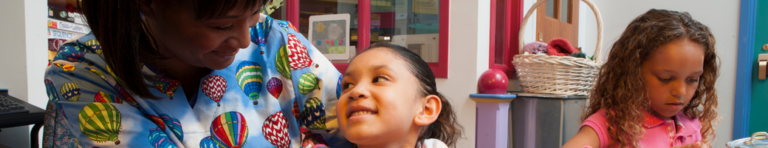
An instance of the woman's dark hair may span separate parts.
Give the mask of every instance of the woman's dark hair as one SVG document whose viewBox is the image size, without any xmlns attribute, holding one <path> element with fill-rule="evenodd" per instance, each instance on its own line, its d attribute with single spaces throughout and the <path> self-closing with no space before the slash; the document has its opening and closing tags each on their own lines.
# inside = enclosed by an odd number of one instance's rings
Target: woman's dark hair
<svg viewBox="0 0 768 148">
<path fill-rule="evenodd" d="M 441 140 L 450 147 L 454 147 L 462 132 L 462 127 L 457 122 L 455 113 L 449 101 L 441 94 L 437 90 L 435 79 L 435 77 L 429 66 L 419 55 L 404 47 L 397 45 L 384 42 L 382 43 L 377 43 L 372 45 L 368 49 L 380 48 L 381 47 L 388 49 L 401 58 L 409 67 L 410 72 L 419 80 L 422 96 L 435 95 L 439 97 L 442 107 L 439 115 L 436 121 L 429 125 L 423 130 L 421 132 L 417 140 L 420 143 L 429 138 L 433 138 Z"/>
<path fill-rule="evenodd" d="M 139 9 L 139 0 L 82 0 L 77 4 L 87 21 L 87 23 L 93 34 L 102 47 L 103 55 L 111 73 L 116 77 L 117 82 L 129 91 L 143 98 L 157 98 L 149 90 L 145 80 L 150 80 L 155 76 L 150 76 L 141 72 L 141 63 L 144 63 L 156 66 L 159 61 L 165 58 L 159 52 L 154 36 L 147 26 L 147 22 L 143 19 Z M 244 11 L 256 7 L 260 8 L 266 0 L 161 0 L 159 2 L 172 6 L 184 6 L 191 5 L 196 19 L 201 20 L 223 15 L 229 11 L 237 7 L 242 7 Z"/>
</svg>

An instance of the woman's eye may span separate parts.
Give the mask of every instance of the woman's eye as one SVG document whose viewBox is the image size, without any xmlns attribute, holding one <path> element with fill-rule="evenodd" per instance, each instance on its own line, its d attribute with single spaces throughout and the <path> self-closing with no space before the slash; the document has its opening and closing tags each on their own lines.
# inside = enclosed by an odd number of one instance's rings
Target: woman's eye
<svg viewBox="0 0 768 148">
<path fill-rule="evenodd" d="M 659 77 L 658 79 L 663 82 L 668 82 L 672 80 L 672 78 L 663 78 Z"/>
<path fill-rule="evenodd" d="M 688 79 L 687 81 L 690 83 L 695 83 L 699 82 L 699 79 Z"/>
<path fill-rule="evenodd" d="M 233 24 L 228 24 L 230 25 L 218 27 L 213 27 L 219 30 L 228 30 L 232 28 Z"/>
</svg>

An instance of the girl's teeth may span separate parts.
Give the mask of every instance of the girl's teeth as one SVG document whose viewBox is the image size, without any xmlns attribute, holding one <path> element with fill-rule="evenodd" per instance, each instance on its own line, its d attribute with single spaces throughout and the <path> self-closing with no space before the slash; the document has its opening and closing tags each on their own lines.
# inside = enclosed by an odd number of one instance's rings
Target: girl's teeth
<svg viewBox="0 0 768 148">
<path fill-rule="evenodd" d="M 353 116 L 357 115 L 372 114 L 370 111 L 357 111 L 359 112 L 355 112 L 352 114 Z"/>
</svg>

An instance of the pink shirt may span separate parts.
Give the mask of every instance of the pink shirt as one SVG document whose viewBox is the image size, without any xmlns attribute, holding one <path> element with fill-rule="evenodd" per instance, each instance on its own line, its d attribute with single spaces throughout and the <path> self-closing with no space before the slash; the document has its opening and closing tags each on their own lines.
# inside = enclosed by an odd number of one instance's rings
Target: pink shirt
<svg viewBox="0 0 768 148">
<path fill-rule="evenodd" d="M 687 144 L 691 144 L 702 140 L 700 132 L 701 126 L 698 119 L 692 119 L 686 116 L 681 112 L 674 116 L 675 120 L 667 120 L 659 118 L 646 112 L 645 112 L 644 120 L 642 125 L 645 130 L 645 134 L 638 143 L 640 147 L 655 148 L 659 148 L 677 146 L 681 146 Z M 611 138 L 607 131 L 605 109 L 601 109 L 583 122 L 582 127 L 588 126 L 594 129 L 598 136 L 601 148 L 607 148 Z"/>
</svg>

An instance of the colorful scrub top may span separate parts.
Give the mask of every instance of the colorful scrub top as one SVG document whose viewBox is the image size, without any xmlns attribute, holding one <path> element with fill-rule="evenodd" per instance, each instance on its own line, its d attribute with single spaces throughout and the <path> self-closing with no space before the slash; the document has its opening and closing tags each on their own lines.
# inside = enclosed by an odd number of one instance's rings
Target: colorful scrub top
<svg viewBox="0 0 768 148">
<path fill-rule="evenodd" d="M 188 100 L 178 81 L 161 76 L 147 82 L 151 84 L 150 92 L 162 99 L 156 100 L 140 98 L 125 91 L 104 60 L 101 47 L 92 34 L 65 43 L 46 71 L 45 84 L 49 99 L 44 134 L 43 147 L 159 147 L 167 148 L 178 147 L 230 148 L 239 147 L 301 147 L 299 128 L 308 128 L 331 147 L 347 147 L 352 145 L 338 134 L 335 109 L 339 93 L 338 84 L 342 76 L 323 55 L 288 22 L 275 20 L 263 15 L 264 19 L 250 30 L 253 44 L 245 49 L 241 49 L 230 66 L 221 70 L 215 70 L 201 80 L 198 92 Z M 153 67 L 142 66 L 145 73 L 156 74 Z"/>
</svg>

